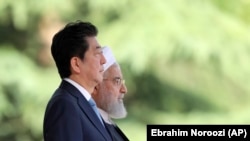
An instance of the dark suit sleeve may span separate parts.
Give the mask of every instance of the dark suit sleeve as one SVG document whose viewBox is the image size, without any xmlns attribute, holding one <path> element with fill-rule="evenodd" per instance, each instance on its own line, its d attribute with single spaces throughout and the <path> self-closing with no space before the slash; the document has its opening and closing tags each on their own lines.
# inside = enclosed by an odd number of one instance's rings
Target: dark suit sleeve
<svg viewBox="0 0 250 141">
<path fill-rule="evenodd" d="M 45 129 L 46 129 L 45 136 L 45 141 L 83 141 L 82 126 L 81 128 L 82 125 L 79 114 L 73 102 L 65 98 L 58 98 L 52 103 L 51 104 L 46 114 Z"/>
</svg>

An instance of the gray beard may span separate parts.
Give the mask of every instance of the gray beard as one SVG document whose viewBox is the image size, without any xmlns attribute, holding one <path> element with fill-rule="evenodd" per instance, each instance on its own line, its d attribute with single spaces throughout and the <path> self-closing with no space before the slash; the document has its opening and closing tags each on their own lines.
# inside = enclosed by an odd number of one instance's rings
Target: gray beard
<svg viewBox="0 0 250 141">
<path fill-rule="evenodd" d="M 121 101 L 112 101 L 113 99 L 112 94 L 108 94 L 108 95 L 105 96 L 104 94 L 102 97 L 101 108 L 108 113 L 108 114 L 111 118 L 118 119 L 123 118 L 127 116 L 127 112 L 125 107 L 123 101 L 119 102 Z"/>
<path fill-rule="evenodd" d="M 116 119 L 118 119 L 123 118 L 127 116 L 127 112 L 123 102 L 120 102 L 116 101 L 118 102 L 108 104 L 107 111 L 110 117 Z"/>
</svg>

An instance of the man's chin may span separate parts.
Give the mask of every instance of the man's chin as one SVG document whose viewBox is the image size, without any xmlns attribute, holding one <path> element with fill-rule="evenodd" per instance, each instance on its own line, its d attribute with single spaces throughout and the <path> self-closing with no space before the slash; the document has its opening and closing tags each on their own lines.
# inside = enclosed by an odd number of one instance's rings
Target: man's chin
<svg viewBox="0 0 250 141">
<path fill-rule="evenodd" d="M 120 110 L 116 110 L 116 112 L 112 114 L 110 114 L 110 117 L 114 119 L 118 119 L 125 118 L 127 116 L 127 112 L 124 106 L 121 108 L 118 109 Z"/>
<path fill-rule="evenodd" d="M 110 115 L 111 118 L 116 119 L 121 119 L 126 117 L 127 115 L 127 113 L 122 113 L 124 114 L 114 115 Z"/>
</svg>

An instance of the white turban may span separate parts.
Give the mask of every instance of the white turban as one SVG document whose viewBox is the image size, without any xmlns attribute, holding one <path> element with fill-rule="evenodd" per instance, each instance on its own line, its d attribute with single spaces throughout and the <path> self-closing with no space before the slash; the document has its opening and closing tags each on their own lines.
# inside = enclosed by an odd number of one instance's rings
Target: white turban
<svg viewBox="0 0 250 141">
<path fill-rule="evenodd" d="M 112 53 L 111 49 L 107 46 L 105 46 L 101 49 L 103 50 L 103 54 L 106 60 L 106 63 L 102 66 L 104 66 L 104 72 L 112 65 L 117 62 L 116 61 L 116 60 L 113 54 Z"/>
</svg>

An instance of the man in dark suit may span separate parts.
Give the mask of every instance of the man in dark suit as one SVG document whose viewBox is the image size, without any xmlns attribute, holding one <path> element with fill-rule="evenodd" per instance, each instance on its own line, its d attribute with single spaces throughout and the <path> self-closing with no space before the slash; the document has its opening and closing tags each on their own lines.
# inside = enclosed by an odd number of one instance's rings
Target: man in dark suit
<svg viewBox="0 0 250 141">
<path fill-rule="evenodd" d="M 111 135 L 113 140 L 114 141 L 128 141 L 128 139 L 126 136 L 111 119 L 112 118 L 117 119 L 126 117 L 127 113 L 123 101 L 124 96 L 127 92 L 127 88 L 123 79 L 123 76 L 120 67 L 112 53 L 111 49 L 108 47 L 103 47 L 103 54 L 106 60 L 106 62 L 104 65 L 104 72 L 103 76 L 104 76 L 103 82 L 102 82 L 96 86 L 94 92 L 92 96 L 96 102 L 102 116 L 105 122 L 106 127 Z"/>
<path fill-rule="evenodd" d="M 60 85 L 53 94 L 46 108 L 44 120 L 43 131 L 44 141 L 111 141 L 112 139 L 109 133 L 104 125 L 102 120 L 100 120 L 89 102 L 92 98 L 91 94 L 97 84 L 103 80 L 103 65 L 106 61 L 103 55 L 101 47 L 96 38 L 98 32 L 96 27 L 92 24 L 87 22 L 77 21 L 78 22 L 69 23 L 53 37 L 51 49 L 52 55 L 62 81 Z"/>
</svg>

